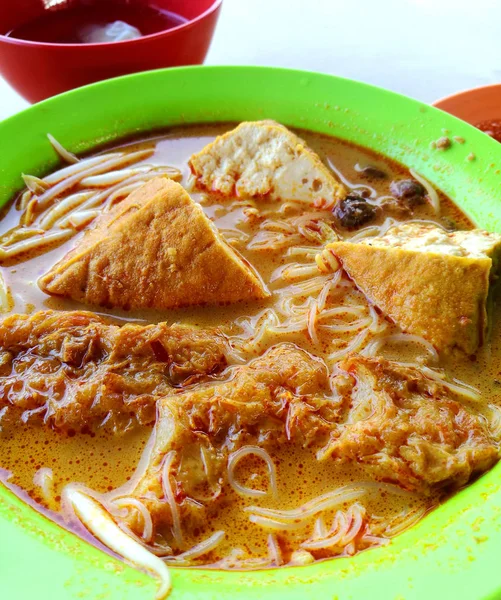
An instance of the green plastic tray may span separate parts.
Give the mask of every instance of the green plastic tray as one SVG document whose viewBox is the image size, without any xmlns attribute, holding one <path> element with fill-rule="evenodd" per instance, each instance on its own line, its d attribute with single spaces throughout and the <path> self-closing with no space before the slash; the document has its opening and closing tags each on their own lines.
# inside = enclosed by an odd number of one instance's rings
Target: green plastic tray
<svg viewBox="0 0 501 600">
<path fill-rule="evenodd" d="M 190 67 L 139 74 L 100 83 L 50 99 L 0 123 L 0 204 L 4 203 L 22 186 L 20 172 L 42 175 L 57 165 L 57 157 L 45 139 L 48 131 L 75 153 L 133 134 L 184 123 L 272 118 L 285 124 L 331 134 L 379 151 L 417 170 L 456 201 L 480 226 L 501 232 L 501 207 L 498 190 L 501 180 L 501 146 L 472 127 L 436 109 L 388 91 L 332 76 L 281 69 L 242 67 Z M 267 600 L 380 600 L 479 600 L 501 598 L 501 515 L 500 464 L 386 547 L 305 567 L 246 573 L 188 569 L 173 570 L 172 600 Z M 134 600 L 154 598 L 156 582 L 59 528 L 0 486 L 0 599 L 65 599 Z M 429 144 L 445 134 L 464 138 L 464 144 L 454 142 L 448 151 L 434 150 Z"/>
</svg>

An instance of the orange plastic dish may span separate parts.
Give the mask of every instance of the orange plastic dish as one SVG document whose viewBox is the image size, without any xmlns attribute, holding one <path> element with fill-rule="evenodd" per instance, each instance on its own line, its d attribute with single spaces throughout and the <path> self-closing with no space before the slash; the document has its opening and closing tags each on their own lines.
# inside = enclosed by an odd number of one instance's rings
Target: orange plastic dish
<svg viewBox="0 0 501 600">
<path fill-rule="evenodd" d="M 475 126 L 483 122 L 491 120 L 501 121 L 501 83 L 474 88 L 456 93 L 438 100 L 433 103 L 434 106 L 459 118 Z"/>
</svg>

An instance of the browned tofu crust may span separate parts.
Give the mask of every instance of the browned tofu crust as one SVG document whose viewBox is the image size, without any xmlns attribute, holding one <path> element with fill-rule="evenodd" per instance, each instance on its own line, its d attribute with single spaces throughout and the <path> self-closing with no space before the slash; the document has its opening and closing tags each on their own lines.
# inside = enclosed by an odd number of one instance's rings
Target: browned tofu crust
<svg viewBox="0 0 501 600">
<path fill-rule="evenodd" d="M 487 327 L 487 312 L 486 307 L 492 264 L 492 258 L 474 258 L 418 252 L 400 248 L 377 247 L 347 242 L 333 242 L 326 248 L 336 256 L 349 276 L 373 304 L 405 331 L 421 336 L 429 341 L 439 350 L 458 348 L 472 355 L 483 343 Z"/>
<path fill-rule="evenodd" d="M 129 309 L 167 309 L 190 305 L 231 303 L 244 300 L 261 299 L 268 295 L 260 280 L 251 267 L 229 247 L 203 212 L 200 206 L 193 201 L 181 185 L 166 178 L 158 177 L 146 183 L 108 213 L 99 217 L 95 227 L 86 234 L 72 251 L 39 280 L 39 286 L 46 293 L 70 298 L 86 304 Z"/>
<path fill-rule="evenodd" d="M 110 323 L 90 312 L 74 311 L 67 312 L 43 311 L 30 315 L 13 315 L 0 322 L 0 414 L 2 419 L 19 419 L 25 422 L 43 423 L 55 429 L 69 433 L 73 431 L 89 431 L 103 426 L 117 432 L 123 432 L 138 423 L 149 424 L 155 421 L 155 401 L 159 396 L 180 391 L 190 384 L 208 379 L 226 368 L 226 343 L 223 336 L 216 330 L 161 323 L 153 325 L 128 324 L 121 327 Z"/>
</svg>

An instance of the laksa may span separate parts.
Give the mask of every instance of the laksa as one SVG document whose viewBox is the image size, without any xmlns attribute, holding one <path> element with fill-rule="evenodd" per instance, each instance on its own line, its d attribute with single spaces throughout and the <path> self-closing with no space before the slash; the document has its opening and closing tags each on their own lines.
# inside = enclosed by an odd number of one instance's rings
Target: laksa
<svg viewBox="0 0 501 600">
<path fill-rule="evenodd" d="M 1 223 L 0 424 L 0 468 L 2 483 L 52 520 L 160 578 L 159 598 L 170 591 L 169 566 L 227 569 L 268 569 L 348 556 L 384 545 L 498 461 L 501 423 L 498 396 L 501 343 L 499 310 L 494 301 L 501 249 L 501 236 L 475 228 L 457 206 L 414 171 L 364 149 L 320 134 L 292 131 L 272 121 L 180 127 L 80 159 L 48 137 L 67 166 L 43 178 L 24 175 L 26 189 L 5 210 Z"/>
</svg>

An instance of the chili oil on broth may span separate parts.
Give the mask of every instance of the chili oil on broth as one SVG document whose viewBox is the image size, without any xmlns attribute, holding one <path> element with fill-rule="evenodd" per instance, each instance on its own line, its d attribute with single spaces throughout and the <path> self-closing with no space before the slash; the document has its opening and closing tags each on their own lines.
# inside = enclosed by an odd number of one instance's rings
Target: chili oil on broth
<svg viewBox="0 0 501 600">
<path fill-rule="evenodd" d="M 244 364 L 278 342 L 290 341 L 325 360 L 331 370 L 344 354 L 364 348 L 374 337 L 399 332 L 396 327 L 383 320 L 347 278 L 321 272 L 315 258 L 328 238 L 328 229 L 335 219 L 330 211 L 314 209 L 301 204 L 250 200 L 221 201 L 217 196 L 191 190 L 188 158 L 220 134 L 232 128 L 232 124 L 179 127 L 166 133 L 124 143 L 116 148 L 131 152 L 154 148 L 153 154 L 139 163 L 176 166 L 182 173 L 182 181 L 230 245 L 254 266 L 273 295 L 268 300 L 225 306 L 186 308 L 167 312 L 98 310 L 120 323 L 133 321 L 146 323 L 162 321 L 221 327 L 233 344 L 232 364 Z M 71 482 L 79 482 L 101 494 L 127 485 L 137 466 L 152 431 L 146 426 L 116 437 L 104 431 L 93 436 L 80 434 L 68 437 L 47 429 L 25 426 L 0 431 L 2 479 L 10 488 L 27 493 L 39 511 L 60 515 L 62 487 Z M 251 523 L 243 508 L 251 503 L 273 509 L 290 510 L 339 487 L 371 478 L 365 467 L 319 463 L 309 450 L 286 447 L 271 453 L 277 468 L 278 499 L 244 499 L 228 486 L 224 489 L 225 507 L 205 528 L 199 527 L 187 542 L 193 546 L 220 529 L 228 532 L 224 541 L 212 553 L 193 562 L 227 568 L 254 567 L 277 566 L 269 557 L 271 542 L 279 545 L 283 562 L 290 560 L 301 529 L 283 533 L 271 540 L 267 531 Z M 324 135 L 300 131 L 301 137 L 341 176 L 348 188 L 366 193 L 374 205 L 385 201 L 391 180 L 409 178 L 409 170 L 375 153 Z M 41 255 L 1 267 L 1 272 L 13 295 L 12 313 L 27 313 L 50 308 L 58 310 L 89 309 L 71 301 L 47 297 L 37 286 L 37 279 L 72 248 L 83 232 Z M 476 388 L 496 405 L 501 376 L 499 361 L 501 354 L 500 308 L 496 303 L 493 319 L 492 341 L 477 354 L 475 362 L 456 357 L 440 360 L 438 365 L 463 382 Z M 387 535 L 398 532 L 399 518 L 407 511 L 407 527 L 440 502 L 440 496 L 411 497 L 386 492 L 359 499 L 370 516 L 374 534 Z M 440 194 L 441 214 L 438 218 L 429 204 L 417 207 L 411 219 L 432 220 L 448 227 L 471 228 L 471 223 L 451 201 Z M 238 477 L 264 491 L 268 484 L 265 463 L 253 456 L 239 465 Z M 389 211 L 356 231 L 344 231 L 345 238 L 383 231 L 393 223 L 409 219 L 409 213 Z M 429 351 L 418 345 L 388 345 L 380 353 L 404 361 L 430 360 Z M 10 230 L 19 223 L 20 211 L 12 203 L 0 223 L 0 235 Z M 369 176 L 362 170 L 369 165 L 383 172 L 387 177 Z M 82 533 L 82 528 L 63 516 L 64 526 Z M 43 489 L 40 473 L 46 473 L 51 469 L 50 480 Z M 486 418 L 497 418 L 497 412 L 486 411 Z M 343 334 L 339 332 L 340 323 L 349 326 Z M 324 515 L 329 523 L 336 511 Z M 340 507 L 349 510 L 350 503 Z"/>
</svg>

